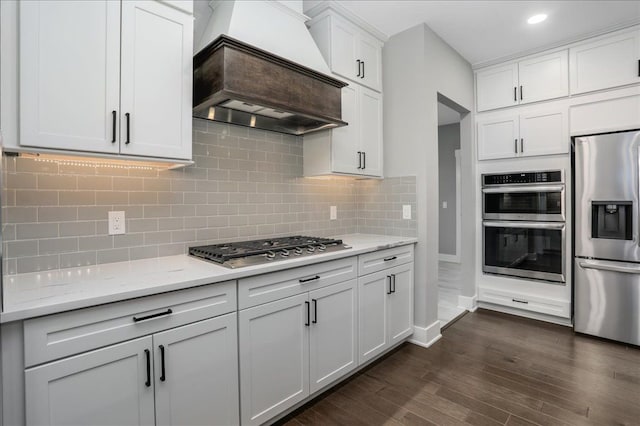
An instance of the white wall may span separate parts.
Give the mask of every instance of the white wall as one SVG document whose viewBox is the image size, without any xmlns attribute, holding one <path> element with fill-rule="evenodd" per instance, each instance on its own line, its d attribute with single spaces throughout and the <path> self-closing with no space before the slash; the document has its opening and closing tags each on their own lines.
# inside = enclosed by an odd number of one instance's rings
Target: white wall
<svg viewBox="0 0 640 426">
<path fill-rule="evenodd" d="M 414 322 L 417 327 L 431 329 L 437 321 L 438 214 L 438 129 L 437 114 L 438 92 L 470 112 L 473 104 L 473 74 L 470 64 L 425 25 L 421 24 L 391 37 L 385 45 L 383 52 L 383 83 L 384 103 L 385 177 L 416 175 L 417 196 L 418 244 L 416 248 L 415 279 L 415 311 Z M 467 114 L 461 121 L 461 133 L 462 167 L 467 169 L 462 177 L 462 186 L 469 185 L 474 176 L 471 137 L 471 114 Z M 463 261 L 473 262 L 473 252 L 465 254 L 463 250 Z M 463 245 L 469 243 L 463 229 Z M 474 238 L 473 231 L 468 238 Z M 436 336 L 426 335 L 427 339 Z"/>
</svg>

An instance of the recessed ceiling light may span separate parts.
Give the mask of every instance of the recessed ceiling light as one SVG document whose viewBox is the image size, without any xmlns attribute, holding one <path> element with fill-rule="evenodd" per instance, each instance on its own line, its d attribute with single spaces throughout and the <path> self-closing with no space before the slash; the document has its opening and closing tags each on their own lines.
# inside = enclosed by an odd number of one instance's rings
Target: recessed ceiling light
<svg viewBox="0 0 640 426">
<path fill-rule="evenodd" d="M 547 15 L 545 14 L 538 14 L 529 18 L 527 21 L 530 24 L 536 24 L 542 22 L 547 19 Z"/>
</svg>

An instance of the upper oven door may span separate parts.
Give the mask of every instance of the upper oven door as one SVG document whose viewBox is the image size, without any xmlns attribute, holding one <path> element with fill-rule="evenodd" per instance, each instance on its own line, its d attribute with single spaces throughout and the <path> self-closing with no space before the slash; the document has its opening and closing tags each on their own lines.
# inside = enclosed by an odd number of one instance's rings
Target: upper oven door
<svg viewBox="0 0 640 426">
<path fill-rule="evenodd" d="M 565 188 L 563 184 L 545 185 L 500 186 L 483 188 L 483 220 L 517 220 L 540 221 L 565 221 Z"/>
</svg>

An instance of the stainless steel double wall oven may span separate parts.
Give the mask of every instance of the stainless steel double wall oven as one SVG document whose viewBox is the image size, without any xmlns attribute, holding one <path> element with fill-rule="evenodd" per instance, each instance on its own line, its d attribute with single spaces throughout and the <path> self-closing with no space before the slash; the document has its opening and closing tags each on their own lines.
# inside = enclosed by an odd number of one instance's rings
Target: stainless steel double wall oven
<svg viewBox="0 0 640 426">
<path fill-rule="evenodd" d="M 488 273 L 547 281 L 557 283 L 566 283 L 565 264 L 566 242 L 565 207 L 565 182 L 563 170 L 482 175 L 483 225 L 483 272 Z"/>
</svg>

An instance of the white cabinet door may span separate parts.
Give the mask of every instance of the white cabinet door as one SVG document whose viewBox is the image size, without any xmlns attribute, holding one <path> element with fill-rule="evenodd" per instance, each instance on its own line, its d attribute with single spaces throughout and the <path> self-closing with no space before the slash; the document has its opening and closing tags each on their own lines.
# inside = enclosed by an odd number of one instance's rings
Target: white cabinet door
<svg viewBox="0 0 640 426">
<path fill-rule="evenodd" d="M 358 79 L 360 74 L 359 65 L 357 61 L 358 39 L 358 31 L 353 25 L 334 16 L 331 20 L 331 70 L 335 73 L 352 80 Z"/>
<path fill-rule="evenodd" d="M 519 85 L 519 98 L 521 104 L 556 98 L 569 95 L 568 54 L 567 50 L 557 52 L 521 61 L 518 63 Z"/>
<path fill-rule="evenodd" d="M 122 1 L 122 38 L 121 141 L 121 154 L 186 159 L 191 159 L 191 144 L 192 61 L 193 17 L 159 1 Z"/>
<path fill-rule="evenodd" d="M 577 94 L 640 82 L 640 27 L 633 30 L 621 32 L 570 48 L 570 70 L 571 94 Z"/>
<path fill-rule="evenodd" d="M 528 112 L 524 112 L 520 114 L 520 154 L 524 156 L 529 156 L 559 154 L 564 154 L 569 152 L 570 139 L 568 129 L 567 111 L 566 108 L 562 110 L 536 110 Z"/>
<path fill-rule="evenodd" d="M 477 126 L 478 156 L 478 160 L 508 158 L 517 156 L 519 152 L 519 123 L 518 114 L 513 115 L 505 115 L 483 119 L 478 121 Z"/>
<path fill-rule="evenodd" d="M 228 425 L 239 424 L 239 404 L 237 342 L 237 316 L 235 312 L 173 329 L 153 335 L 155 380 L 156 390 L 156 425 Z"/>
<path fill-rule="evenodd" d="M 519 94 L 517 93 L 518 79 L 518 63 L 495 67 L 478 71 L 476 75 L 477 111 L 482 111 L 499 108 L 513 106 L 518 104 Z"/>
<path fill-rule="evenodd" d="M 26 146 L 95 152 L 118 153 L 118 123 L 120 79 L 120 2 L 94 0 L 88 1 L 20 1 L 20 144 Z"/>
<path fill-rule="evenodd" d="M 359 362 L 361 364 L 375 357 L 386 349 L 388 340 L 387 335 L 388 330 L 387 323 L 387 296 L 390 292 L 391 279 L 386 270 L 377 273 L 371 274 L 358 278 L 358 296 Z"/>
<path fill-rule="evenodd" d="M 360 33 L 358 44 L 358 58 L 362 63 L 358 82 L 370 88 L 379 92 L 382 90 L 381 73 L 381 54 L 382 48 L 378 42 L 372 37 L 367 36 L 366 34 Z"/>
<path fill-rule="evenodd" d="M 26 423 L 32 425 L 154 425 L 154 382 L 151 368 L 152 358 L 152 338 L 149 336 L 53 362 L 26 370 L 25 377 Z"/>
<path fill-rule="evenodd" d="M 350 85 L 342 88 L 342 119 L 348 123 L 348 126 L 339 127 L 328 131 L 332 132 L 331 141 L 331 158 L 333 171 L 339 173 L 359 174 L 358 154 L 361 120 L 358 103 L 359 95 L 359 90 L 357 90 L 357 85 Z"/>
<path fill-rule="evenodd" d="M 391 293 L 388 297 L 388 327 L 389 345 L 391 346 L 407 337 L 413 333 L 413 269 L 414 263 L 412 262 L 407 264 L 401 265 L 388 270 L 392 281 L 392 288 Z"/>
<path fill-rule="evenodd" d="M 309 292 L 311 304 L 310 361 L 310 393 L 314 393 L 346 374 L 357 366 L 357 330 L 356 325 L 357 299 L 356 295 L 357 287 L 357 280 L 352 280 Z"/>
<path fill-rule="evenodd" d="M 363 87 L 359 87 L 360 94 L 360 149 L 363 153 L 362 167 L 359 173 L 370 176 L 382 176 L 383 172 L 382 157 L 382 152 L 383 148 L 382 141 L 383 136 L 382 125 L 382 94 Z"/>
<path fill-rule="evenodd" d="M 310 325 L 308 293 L 290 297 L 243 310 L 239 314 L 239 333 L 241 408 L 241 424 L 246 425 L 262 424 L 277 414 L 303 400 L 309 395 L 309 329 Z"/>
</svg>

